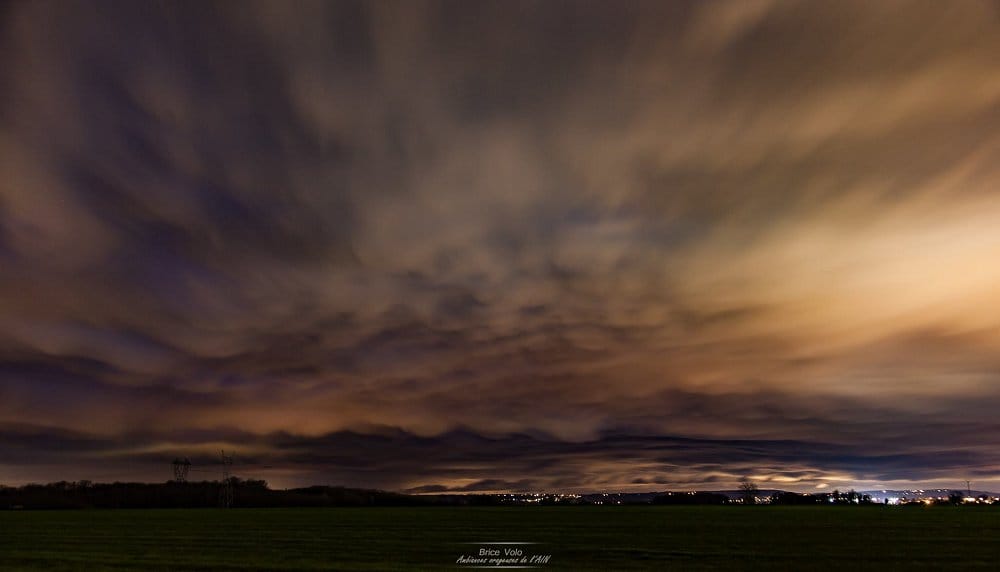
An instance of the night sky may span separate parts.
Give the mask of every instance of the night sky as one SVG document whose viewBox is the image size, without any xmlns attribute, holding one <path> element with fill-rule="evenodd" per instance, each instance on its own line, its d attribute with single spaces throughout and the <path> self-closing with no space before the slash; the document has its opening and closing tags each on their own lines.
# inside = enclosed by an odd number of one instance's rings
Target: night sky
<svg viewBox="0 0 1000 572">
<path fill-rule="evenodd" d="M 808 491 L 838 488 L 1000 487 L 1000 5 L 995 2 L 507 1 L 406 2 L 13 2 L 0 5 L 0 483 L 78 479 L 166 481 L 174 456 L 189 456 L 197 469 L 216 472 L 219 448 L 234 451 L 236 475 L 267 479 L 272 485 L 335 484 L 415 491 L 725 489 L 747 474 L 763 487 Z"/>
</svg>

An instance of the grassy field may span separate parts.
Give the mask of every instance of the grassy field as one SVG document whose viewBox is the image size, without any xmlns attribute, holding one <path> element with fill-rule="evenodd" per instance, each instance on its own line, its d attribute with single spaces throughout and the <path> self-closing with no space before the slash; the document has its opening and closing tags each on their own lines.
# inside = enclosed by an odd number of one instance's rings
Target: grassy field
<svg viewBox="0 0 1000 572">
<path fill-rule="evenodd" d="M 541 570 L 859 570 L 1000 569 L 1000 510 L 970 507 L 565 507 L 453 508 L 410 508 L 43 511 L 0 511 L 0 570 L 43 569 L 84 570 L 459 570 L 458 557 L 478 554 L 481 542 L 532 542 L 538 544 L 494 546 L 521 549 L 525 555 L 552 555 Z"/>
</svg>

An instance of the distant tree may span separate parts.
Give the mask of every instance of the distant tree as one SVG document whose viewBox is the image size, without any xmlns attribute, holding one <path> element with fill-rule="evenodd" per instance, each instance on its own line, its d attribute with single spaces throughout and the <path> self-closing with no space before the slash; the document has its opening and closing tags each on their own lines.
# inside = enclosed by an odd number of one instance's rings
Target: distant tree
<svg viewBox="0 0 1000 572">
<path fill-rule="evenodd" d="M 952 491 L 949 495 L 948 499 L 949 503 L 954 505 L 963 504 L 964 500 L 963 494 L 959 491 Z"/>
<path fill-rule="evenodd" d="M 740 487 L 741 495 L 745 504 L 751 505 L 756 503 L 756 499 L 759 489 L 756 483 L 755 483 L 745 476 L 740 479 Z"/>
</svg>

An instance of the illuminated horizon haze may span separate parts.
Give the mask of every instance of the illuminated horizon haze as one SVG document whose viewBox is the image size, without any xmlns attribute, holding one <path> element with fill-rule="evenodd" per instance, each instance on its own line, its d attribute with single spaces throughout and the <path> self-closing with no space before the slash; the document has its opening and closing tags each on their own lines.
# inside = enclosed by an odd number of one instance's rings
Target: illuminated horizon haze
<svg viewBox="0 0 1000 572">
<path fill-rule="evenodd" d="M 1000 53 L 1000 4 L 990 1 L 474 1 L 441 2 L 11 2 L 0 5 L 0 484 L 61 480 L 168 480 L 173 457 L 187 457 L 211 479 L 219 450 L 234 451 L 237 476 L 267 479 L 274 487 L 331 484 L 416 492 L 666 490 L 725 489 L 747 475 L 764 488 L 799 490 L 934 487 L 1000 490 Z"/>
</svg>

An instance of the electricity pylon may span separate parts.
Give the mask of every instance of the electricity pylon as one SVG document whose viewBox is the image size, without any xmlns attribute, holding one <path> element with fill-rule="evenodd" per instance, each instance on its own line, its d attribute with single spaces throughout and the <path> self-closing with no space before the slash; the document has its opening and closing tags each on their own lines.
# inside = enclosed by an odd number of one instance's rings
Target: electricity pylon
<svg viewBox="0 0 1000 572">
<path fill-rule="evenodd" d="M 222 477 L 222 481 L 220 491 L 220 507 L 225 508 L 230 508 L 233 503 L 233 485 L 231 475 L 231 468 L 233 459 L 231 455 L 227 456 L 224 451 L 221 452 L 222 458 L 222 466 L 223 470 Z"/>
<path fill-rule="evenodd" d="M 181 483 L 186 482 L 190 470 L 191 464 L 188 458 L 181 459 L 179 458 L 175 458 L 172 463 L 174 479 L 175 482 L 179 482 Z"/>
</svg>

